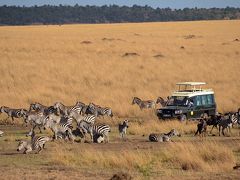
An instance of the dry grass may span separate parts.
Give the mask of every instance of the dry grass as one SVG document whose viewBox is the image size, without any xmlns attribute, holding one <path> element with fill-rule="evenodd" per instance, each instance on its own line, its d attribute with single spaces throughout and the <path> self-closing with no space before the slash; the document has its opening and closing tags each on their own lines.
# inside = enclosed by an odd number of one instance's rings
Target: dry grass
<svg viewBox="0 0 240 180">
<path fill-rule="evenodd" d="M 79 99 L 86 103 L 91 102 L 98 104 L 112 107 L 115 115 L 122 117 L 131 116 L 141 116 L 139 108 L 131 105 L 132 97 L 138 96 L 144 99 L 154 99 L 158 96 L 167 97 L 175 87 L 175 83 L 179 81 L 205 81 L 215 90 L 219 111 L 236 110 L 240 103 L 239 96 L 240 78 L 239 43 L 232 40 L 240 37 L 240 21 L 204 21 L 198 22 L 119 24 L 97 25 L 74 25 L 50 26 L 0 27 L 0 73 L 1 79 L 0 83 L 1 89 L 0 99 L 2 105 L 13 107 L 28 107 L 30 102 L 37 101 L 50 105 L 57 101 L 61 101 L 68 105 L 74 104 Z M 129 52 L 139 53 L 139 56 L 130 56 L 124 59 L 122 55 Z M 156 54 L 162 54 L 161 60 L 154 58 Z M 189 34 L 199 38 L 185 39 Z M 90 44 L 81 44 L 85 41 L 90 41 Z M 112 41 L 102 41 L 104 37 Z M 185 46 L 184 50 L 179 48 Z"/>
<path fill-rule="evenodd" d="M 169 145 L 157 151 L 145 150 L 125 150 L 121 152 L 108 150 L 100 151 L 92 147 L 83 147 L 76 150 L 58 145 L 50 151 L 49 158 L 53 165 L 58 165 L 76 168 L 83 168 L 92 167 L 92 169 L 116 169 L 124 171 L 129 170 L 133 172 L 136 171 L 148 176 L 152 173 L 168 169 L 168 173 L 173 174 L 176 170 L 179 171 L 185 170 L 189 171 L 212 172 L 226 172 L 231 171 L 236 162 L 236 159 L 233 154 L 232 149 L 227 146 L 224 146 L 220 143 L 216 141 L 205 141 L 196 143 L 187 142 L 169 143 Z"/>
</svg>

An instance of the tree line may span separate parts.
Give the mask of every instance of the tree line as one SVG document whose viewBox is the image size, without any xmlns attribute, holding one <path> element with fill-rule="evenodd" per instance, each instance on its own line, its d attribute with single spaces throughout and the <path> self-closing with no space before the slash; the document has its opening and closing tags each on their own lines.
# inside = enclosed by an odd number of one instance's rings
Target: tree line
<svg viewBox="0 0 240 180">
<path fill-rule="evenodd" d="M 159 8 L 153 8 L 149 6 L 143 6 L 133 5 L 132 7 L 124 6 L 113 5 L 107 6 L 80 6 L 76 4 L 75 6 L 70 6 L 62 5 L 56 6 L 48 5 L 27 7 L 23 6 L 0 6 L 0 25 L 20 25 L 43 24 L 60 24 L 83 23 L 112 23 L 135 22 L 150 22 L 173 21 L 183 21 L 206 20 L 236 19 L 240 19 L 240 8 L 227 7 L 225 8 L 187 8 L 181 9 Z"/>
</svg>

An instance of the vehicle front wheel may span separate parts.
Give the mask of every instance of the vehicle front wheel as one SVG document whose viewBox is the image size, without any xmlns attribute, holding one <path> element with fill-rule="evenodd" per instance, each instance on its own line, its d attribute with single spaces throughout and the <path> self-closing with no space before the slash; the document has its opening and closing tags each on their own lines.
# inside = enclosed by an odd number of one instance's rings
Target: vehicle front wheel
<svg viewBox="0 0 240 180">
<path fill-rule="evenodd" d="M 182 114 L 180 117 L 180 121 L 184 121 L 188 119 L 187 118 L 185 114 Z"/>
</svg>

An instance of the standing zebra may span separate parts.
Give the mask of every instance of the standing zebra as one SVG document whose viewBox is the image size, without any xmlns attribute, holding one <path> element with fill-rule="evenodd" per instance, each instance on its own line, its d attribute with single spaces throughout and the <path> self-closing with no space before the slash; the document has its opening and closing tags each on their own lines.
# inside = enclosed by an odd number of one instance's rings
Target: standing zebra
<svg viewBox="0 0 240 180">
<path fill-rule="evenodd" d="M 28 124 L 28 123 L 32 125 L 32 127 L 28 135 L 29 135 L 34 131 L 37 126 L 40 132 L 41 134 L 42 132 L 41 127 L 43 127 L 43 124 L 44 126 L 46 120 L 46 116 L 41 112 L 38 112 L 32 111 L 30 112 L 26 112 L 28 113 L 24 114 L 24 119 L 26 124 Z"/>
<path fill-rule="evenodd" d="M 139 98 L 138 97 L 134 97 L 132 103 L 132 105 L 137 104 L 141 110 L 144 108 L 155 108 L 155 102 L 151 100 L 143 101 Z"/>
<path fill-rule="evenodd" d="M 58 114 L 61 113 L 59 114 L 65 115 L 69 115 L 69 113 L 73 112 L 77 114 L 80 114 L 82 109 L 82 107 L 77 104 L 79 103 L 74 104 L 76 105 L 70 106 L 66 106 L 59 102 L 56 102 L 53 107 L 55 108 L 53 109 L 56 109 Z"/>
<path fill-rule="evenodd" d="M 21 140 L 18 145 L 17 151 L 22 151 L 20 150 L 24 149 L 24 152 L 22 153 L 26 154 L 34 150 L 37 150 L 36 154 L 37 153 L 38 153 L 44 149 L 45 145 L 46 142 L 51 140 L 51 138 L 46 136 L 35 136 L 35 133 L 33 132 L 31 137 L 31 141 L 29 142 L 30 141 Z"/>
<path fill-rule="evenodd" d="M 217 129 L 219 128 L 217 127 L 219 124 L 221 120 L 222 116 L 222 115 L 218 113 L 218 114 L 210 116 L 210 120 L 209 118 L 206 123 L 207 123 L 208 126 L 211 126 L 212 124 L 212 130 L 211 128 L 210 134 L 212 134 L 212 131 L 214 127 Z"/>
<path fill-rule="evenodd" d="M 128 124 L 128 120 L 124 120 L 120 125 L 119 123 L 119 127 L 118 127 L 121 138 L 124 139 L 125 135 L 126 137 L 127 131 L 128 126 L 129 128 Z"/>
<path fill-rule="evenodd" d="M 149 135 L 149 141 L 154 142 L 167 142 L 171 140 L 172 142 L 171 137 L 176 136 L 181 136 L 178 132 L 177 130 L 173 129 L 168 133 L 164 134 L 160 134 L 152 133 Z"/>
<path fill-rule="evenodd" d="M 50 128 L 51 130 L 54 134 L 53 139 L 57 139 L 59 137 L 65 137 L 65 139 L 68 138 L 68 139 L 73 141 L 74 139 L 71 128 L 72 128 L 72 124 L 71 124 L 72 122 L 59 123 L 59 124 L 55 122 L 54 121 L 54 120 L 49 118 L 48 116 L 46 122 L 45 120 L 44 128 Z"/>
<path fill-rule="evenodd" d="M 71 112 L 68 117 L 71 117 L 76 120 L 77 124 L 78 123 L 81 121 L 85 121 L 89 123 L 94 124 L 96 119 L 96 116 L 94 115 L 89 115 L 91 114 L 86 115 L 82 115 L 74 113 Z"/>
<path fill-rule="evenodd" d="M 27 112 L 27 110 L 23 109 L 14 109 L 4 106 L 3 105 L 0 109 L 0 113 L 6 113 L 8 115 L 7 120 L 10 116 L 11 117 L 13 122 L 14 120 L 14 118 L 19 118 L 23 117 L 22 111 L 23 112 Z"/>
<path fill-rule="evenodd" d="M 222 117 L 220 122 L 219 123 L 219 137 L 221 133 L 220 132 L 222 128 L 222 135 L 226 136 L 225 135 L 224 131 L 226 128 L 229 129 L 230 134 L 231 132 L 230 128 L 232 127 L 232 117 L 230 113 L 229 114 Z"/>
<path fill-rule="evenodd" d="M 162 107 L 163 107 L 167 106 L 169 99 L 169 97 L 167 97 L 167 100 L 165 100 L 161 97 L 158 97 L 156 103 L 156 104 L 160 103 Z"/>
<path fill-rule="evenodd" d="M 49 106 L 49 107 L 36 102 L 37 103 L 34 103 L 30 104 L 29 112 L 30 111 L 35 110 L 33 111 L 38 111 L 42 112 L 46 115 L 53 113 L 55 113 L 55 108 L 53 106 Z"/>
</svg>

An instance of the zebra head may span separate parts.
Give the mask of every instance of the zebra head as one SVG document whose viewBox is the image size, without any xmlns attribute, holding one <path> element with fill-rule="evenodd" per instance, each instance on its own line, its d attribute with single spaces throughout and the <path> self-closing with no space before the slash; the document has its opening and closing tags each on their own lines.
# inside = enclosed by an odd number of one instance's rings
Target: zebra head
<svg viewBox="0 0 240 180">
<path fill-rule="evenodd" d="M 137 97 L 134 97 L 132 103 L 132 105 L 137 104 L 139 104 L 140 101 L 141 103 L 141 99 Z"/>
<path fill-rule="evenodd" d="M 38 103 L 31 103 L 29 108 L 29 112 L 34 110 L 35 112 L 37 109 L 36 104 Z"/>
<path fill-rule="evenodd" d="M 10 109 L 8 107 L 4 106 L 3 105 L 0 109 L 0 113 L 4 113 L 7 109 Z"/>
<path fill-rule="evenodd" d="M 53 107 L 57 112 L 57 114 L 60 114 L 61 108 L 62 110 L 63 104 L 60 102 L 56 102 L 53 106 Z"/>
<path fill-rule="evenodd" d="M 175 129 L 172 129 L 170 132 L 170 136 L 179 136 L 180 138 L 181 134 Z"/>
<path fill-rule="evenodd" d="M 27 144 L 28 144 L 27 141 L 23 141 L 23 140 L 19 142 L 17 149 L 17 151 L 21 151 L 22 149 L 26 148 Z"/>
<path fill-rule="evenodd" d="M 127 128 L 129 127 L 128 124 L 129 121 L 128 120 L 124 120 L 122 125 Z"/>
</svg>

